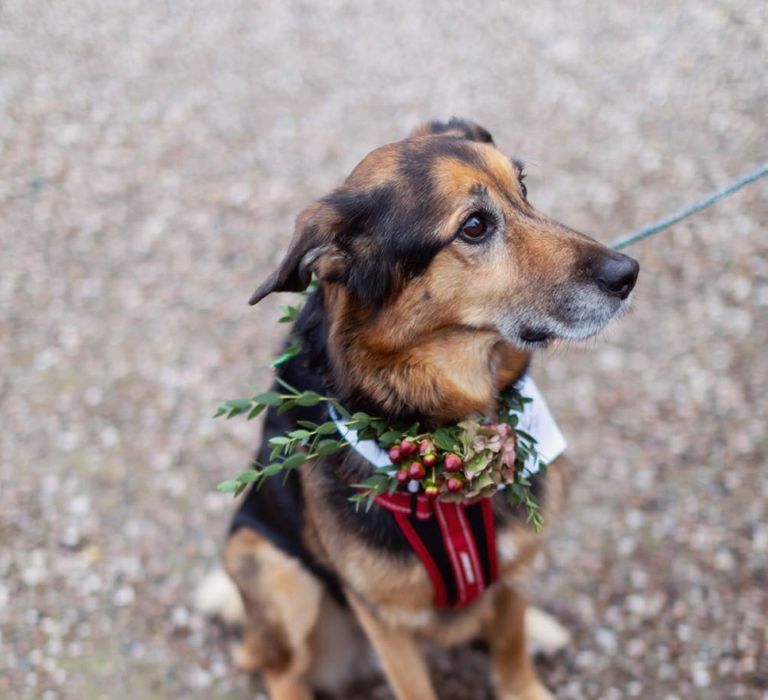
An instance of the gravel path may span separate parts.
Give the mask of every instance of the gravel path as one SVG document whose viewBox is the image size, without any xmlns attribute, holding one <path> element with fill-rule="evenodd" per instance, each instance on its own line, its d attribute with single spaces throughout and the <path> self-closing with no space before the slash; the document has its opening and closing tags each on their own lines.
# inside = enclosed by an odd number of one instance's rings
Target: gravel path
<svg viewBox="0 0 768 700">
<path fill-rule="evenodd" d="M 232 504 L 212 487 L 241 468 L 257 438 L 256 425 L 211 420 L 216 402 L 268 383 L 268 361 L 281 341 L 276 298 L 250 310 L 245 300 L 284 250 L 296 211 L 334 186 L 369 149 L 402 136 L 422 119 L 462 114 L 488 127 L 502 146 L 528 162 L 530 197 L 539 208 L 604 240 L 654 218 L 768 158 L 768 5 L 755 0 L 624 3 L 509 2 L 467 12 L 463 3 L 317 3 L 202 0 L 187 3 L 5 0 L 0 12 L 0 698 L 249 698 L 256 692 L 228 664 L 226 635 L 190 610 L 190 592 L 216 560 Z M 632 249 L 643 265 L 633 312 L 589 347 L 552 351 L 539 359 L 535 372 L 567 435 L 578 476 L 571 502 L 532 590 L 536 602 L 564 618 L 574 634 L 573 647 L 540 667 L 559 698 L 674 700 L 768 699 L 768 351 L 768 185 L 762 182 L 661 237 Z M 485 698 L 486 667 L 478 652 L 437 656 L 444 698 Z M 387 698 L 381 685 L 356 697 Z"/>
</svg>

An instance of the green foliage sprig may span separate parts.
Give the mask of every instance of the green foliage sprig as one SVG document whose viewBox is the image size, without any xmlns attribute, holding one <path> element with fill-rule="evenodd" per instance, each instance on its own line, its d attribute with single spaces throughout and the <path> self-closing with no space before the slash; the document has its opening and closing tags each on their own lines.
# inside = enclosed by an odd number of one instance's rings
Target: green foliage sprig
<svg viewBox="0 0 768 700">
<path fill-rule="evenodd" d="M 269 407 L 275 407 L 279 415 L 296 407 L 313 407 L 325 402 L 343 419 L 347 429 L 356 430 L 359 440 L 374 440 L 389 453 L 392 464 L 374 468 L 370 476 L 362 482 L 352 500 L 369 508 L 378 495 L 416 484 L 417 489 L 429 496 L 448 501 L 469 500 L 493 495 L 502 487 L 509 504 L 525 508 L 529 521 L 537 532 L 543 527 L 543 521 L 538 502 L 533 495 L 527 468 L 538 464 L 540 473 L 546 468 L 536 450 L 536 439 L 518 427 L 519 415 L 530 400 L 512 389 L 502 397 L 497 420 L 481 417 L 425 433 L 415 424 L 406 429 L 391 426 L 383 419 L 361 412 L 350 414 L 336 399 L 311 391 L 301 391 L 278 378 L 282 391 L 269 391 L 247 399 L 234 399 L 221 404 L 215 415 L 230 418 L 243 414 L 251 421 Z M 297 429 L 268 440 L 271 451 L 267 465 L 254 461 L 250 469 L 217 486 L 220 491 L 238 495 L 251 483 L 257 488 L 265 478 L 288 472 L 349 447 L 350 443 L 339 435 L 336 423 L 332 419 L 321 423 L 305 420 L 296 420 Z"/>
<path fill-rule="evenodd" d="M 346 441 L 327 437 L 338 433 L 336 425 L 332 420 L 318 424 L 311 421 L 297 420 L 298 428 L 284 435 L 271 437 L 268 442 L 271 448 L 270 462 L 265 465 L 253 460 L 252 468 L 231 479 L 217 485 L 218 491 L 234 493 L 237 497 L 251 482 L 257 486 L 264 478 L 295 469 L 317 458 L 337 453 L 349 445 Z M 278 377 L 277 382 L 284 391 L 271 391 L 258 394 L 251 398 L 232 399 L 222 404 L 215 413 L 215 417 L 224 416 L 228 419 L 243 414 L 250 420 L 254 419 L 270 406 L 276 407 L 279 415 L 297 407 L 312 407 L 325 402 L 333 405 L 337 413 L 343 416 L 350 415 L 335 399 L 323 396 L 313 391 L 300 391 Z"/>
<path fill-rule="evenodd" d="M 300 340 L 294 335 L 292 335 L 288 344 L 278 357 L 273 362 L 271 366 L 276 369 L 290 361 L 300 354 L 303 349 Z M 282 315 L 278 320 L 279 323 L 288 323 L 293 324 L 298 318 L 301 308 L 302 307 L 290 305 L 281 305 L 280 308 Z M 311 294 L 316 290 L 318 285 L 314 279 L 302 293 L 305 297 Z"/>
</svg>

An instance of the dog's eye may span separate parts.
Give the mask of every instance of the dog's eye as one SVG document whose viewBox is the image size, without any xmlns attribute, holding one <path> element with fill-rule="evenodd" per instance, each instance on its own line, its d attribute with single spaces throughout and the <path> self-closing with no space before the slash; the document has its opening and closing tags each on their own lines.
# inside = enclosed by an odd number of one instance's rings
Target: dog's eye
<svg viewBox="0 0 768 700">
<path fill-rule="evenodd" d="M 527 188 L 524 182 L 526 175 L 525 173 L 521 173 L 519 177 L 519 181 L 523 197 L 523 198 L 527 200 L 527 195 L 528 193 Z"/>
<path fill-rule="evenodd" d="M 461 230 L 461 235 L 466 239 L 474 242 L 480 240 L 487 234 L 489 227 L 487 219 L 481 213 L 473 213 L 463 224 Z"/>
</svg>

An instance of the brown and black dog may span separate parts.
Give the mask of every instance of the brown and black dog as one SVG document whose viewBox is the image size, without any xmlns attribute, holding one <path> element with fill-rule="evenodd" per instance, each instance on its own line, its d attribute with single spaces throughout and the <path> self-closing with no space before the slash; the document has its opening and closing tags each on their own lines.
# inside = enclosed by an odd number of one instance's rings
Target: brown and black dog
<svg viewBox="0 0 768 700">
<path fill-rule="evenodd" d="M 385 417 L 393 424 L 435 426 L 494 411 L 500 391 L 525 373 L 531 351 L 555 339 L 578 340 L 594 335 L 625 307 L 638 275 L 638 263 L 538 213 L 528 202 L 521 164 L 500 153 L 487 130 L 466 120 L 421 126 L 407 139 L 378 148 L 366 157 L 338 189 L 307 208 L 297 219 L 295 234 L 284 261 L 251 298 L 253 304 L 274 291 L 302 291 L 313 276 L 320 282 L 295 325 L 305 351 L 280 372 L 291 385 L 333 394 L 351 411 L 362 410 Z M 506 700 L 543 700 L 553 697 L 538 680 L 527 651 L 524 624 L 525 601 L 515 587 L 542 543 L 543 535 L 533 533 L 522 515 L 497 496 L 493 504 L 499 562 L 499 581 L 467 608 L 447 611 L 434 607 L 432 581 L 385 509 L 358 510 L 348 498 L 373 467 L 351 450 L 312 469 L 292 473 L 287 483 L 276 477 L 246 496 L 225 548 L 225 566 L 240 592 L 246 613 L 244 639 L 236 660 L 242 668 L 261 671 L 273 700 L 308 700 L 316 687 L 333 687 L 361 672 L 369 661 L 368 640 L 395 695 L 401 700 L 429 700 L 436 697 L 419 644 L 426 638 L 450 645 L 481 638 L 488 644 L 497 696 Z M 534 484 L 541 501 L 547 530 L 562 506 L 567 482 L 564 460 L 557 460 Z M 266 415 L 262 453 L 269 437 L 291 430 L 296 419 L 327 420 L 319 407 Z"/>
</svg>

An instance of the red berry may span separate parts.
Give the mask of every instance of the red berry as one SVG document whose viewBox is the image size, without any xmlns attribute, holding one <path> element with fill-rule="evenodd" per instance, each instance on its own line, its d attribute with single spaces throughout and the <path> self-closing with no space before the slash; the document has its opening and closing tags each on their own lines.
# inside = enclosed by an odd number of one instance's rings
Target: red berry
<svg viewBox="0 0 768 700">
<path fill-rule="evenodd" d="M 401 450 L 400 446 L 392 446 L 388 452 L 389 458 L 394 465 L 402 461 L 403 456 Z"/>
<path fill-rule="evenodd" d="M 429 498 L 436 498 L 439 493 L 439 488 L 434 484 L 430 484 L 424 487 L 425 495 Z"/>
<path fill-rule="evenodd" d="M 450 472 L 456 472 L 460 470 L 463 465 L 462 461 L 458 455 L 451 453 L 446 455 L 444 459 L 444 465 L 445 471 Z"/>
<path fill-rule="evenodd" d="M 408 475 L 411 479 L 420 480 L 426 476 L 426 472 L 422 464 L 418 462 L 412 462 L 408 469 Z"/>
<path fill-rule="evenodd" d="M 407 437 L 401 441 L 400 448 L 400 453 L 402 457 L 406 458 L 412 455 L 417 451 L 417 447 L 415 443 L 409 439 Z"/>
<path fill-rule="evenodd" d="M 411 477 L 409 475 L 408 470 L 404 469 L 397 470 L 396 477 L 397 481 L 401 484 L 405 484 L 409 481 Z"/>
<path fill-rule="evenodd" d="M 452 477 L 447 480 L 446 485 L 448 491 L 454 493 L 462 490 L 464 486 L 463 482 L 455 477 Z"/>
<path fill-rule="evenodd" d="M 418 450 L 421 455 L 428 453 L 434 453 L 434 443 L 430 440 L 424 440 L 419 443 Z"/>
<path fill-rule="evenodd" d="M 437 460 L 435 453 L 431 452 L 423 454 L 422 459 L 423 464 L 427 467 L 433 467 Z"/>
</svg>

